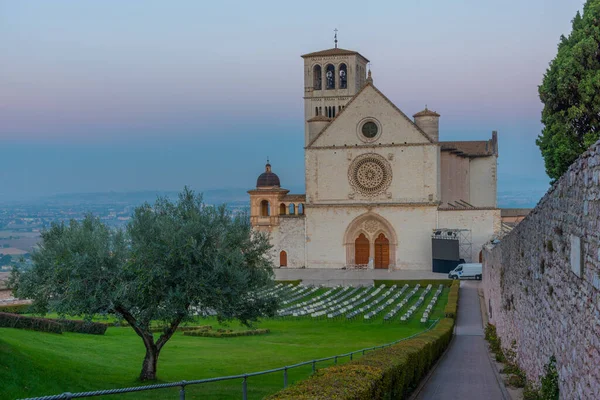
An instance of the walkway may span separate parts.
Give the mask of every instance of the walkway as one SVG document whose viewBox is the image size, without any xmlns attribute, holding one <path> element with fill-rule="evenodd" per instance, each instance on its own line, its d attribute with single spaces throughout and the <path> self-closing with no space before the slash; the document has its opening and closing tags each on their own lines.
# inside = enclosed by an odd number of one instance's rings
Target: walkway
<svg viewBox="0 0 600 400">
<path fill-rule="evenodd" d="M 328 286 L 335 286 L 339 285 L 350 286 L 359 286 L 372 285 L 374 280 L 387 280 L 385 279 L 398 280 L 447 279 L 447 274 L 433 273 L 428 271 L 412 270 L 386 270 L 388 269 L 345 270 L 329 268 L 305 268 L 307 269 L 281 267 L 274 269 L 276 280 L 295 280 L 300 279 L 306 284 L 314 284 Z"/>
<path fill-rule="evenodd" d="M 462 281 L 459 299 L 459 308 L 455 336 L 447 352 L 417 397 L 417 399 L 434 399 L 438 400 L 453 399 L 470 399 L 503 400 L 504 397 L 490 362 L 484 337 L 478 292 L 479 282 L 473 281 Z"/>
</svg>

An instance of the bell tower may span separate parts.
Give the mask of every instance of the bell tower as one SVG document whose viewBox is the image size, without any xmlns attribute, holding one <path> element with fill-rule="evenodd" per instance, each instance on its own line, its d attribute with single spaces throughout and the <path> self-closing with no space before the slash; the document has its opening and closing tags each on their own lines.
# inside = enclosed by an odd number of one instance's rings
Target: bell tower
<svg viewBox="0 0 600 400">
<path fill-rule="evenodd" d="M 321 121 L 327 121 L 333 119 L 345 106 L 348 102 L 366 83 L 367 64 L 369 60 L 356 51 L 339 48 L 337 44 L 337 30 L 336 28 L 334 39 L 335 48 L 309 53 L 301 56 L 304 60 L 304 91 L 305 113 L 305 145 L 306 147 L 318 132 L 314 129 L 310 129 L 307 121 L 315 118 Z"/>
</svg>

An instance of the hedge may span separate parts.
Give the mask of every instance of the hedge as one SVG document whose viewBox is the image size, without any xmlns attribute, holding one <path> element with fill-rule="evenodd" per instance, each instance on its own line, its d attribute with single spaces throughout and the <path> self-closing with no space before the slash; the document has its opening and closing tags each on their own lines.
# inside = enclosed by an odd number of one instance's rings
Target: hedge
<svg viewBox="0 0 600 400">
<path fill-rule="evenodd" d="M 266 334 L 270 333 L 270 329 L 254 329 L 256 330 L 236 331 L 217 331 L 203 330 L 185 331 L 184 334 L 185 336 L 208 337 L 219 338 L 232 337 L 249 336 Z"/>
<path fill-rule="evenodd" d="M 0 312 L 10 313 L 15 314 L 25 314 L 29 312 L 30 306 L 29 304 L 8 304 L 6 305 L 0 305 Z"/>
<path fill-rule="evenodd" d="M 389 399 L 405 398 L 418 384 L 430 368 L 446 349 L 452 337 L 454 322 L 453 318 L 443 318 L 433 329 L 418 336 L 389 347 L 370 352 L 359 359 L 344 365 L 322 369 L 308 379 L 268 397 L 273 400 L 302 399 L 327 399 L 350 400 Z"/>
<path fill-rule="evenodd" d="M 422 280 L 374 280 L 375 287 L 383 284 L 389 286 L 396 285 L 400 287 L 404 286 L 406 283 L 410 286 L 414 286 L 419 283 L 423 288 L 430 284 L 435 287 L 442 284 L 446 287 L 450 287 L 453 281 L 449 279 L 432 279 L 428 280 L 424 279 Z"/>
<path fill-rule="evenodd" d="M 1 312 L 0 313 L 0 327 L 22 329 L 61 334 L 63 330 L 61 324 L 60 324 L 54 320 L 43 318 L 39 318 Z"/>
<path fill-rule="evenodd" d="M 281 280 L 275 281 L 275 284 L 282 284 L 284 285 L 291 284 L 295 286 L 299 285 L 302 281 L 301 279 L 297 280 Z"/>
<path fill-rule="evenodd" d="M 64 331 L 77 333 L 88 334 L 102 335 L 106 332 L 107 324 L 76 320 L 59 319 L 55 321 L 62 325 L 62 330 Z"/>
<path fill-rule="evenodd" d="M 205 330 L 211 330 L 212 326 L 207 325 L 205 326 L 179 326 L 176 331 L 187 332 L 185 331 Z M 161 333 L 164 331 L 165 327 L 155 327 L 150 330 L 153 333 Z"/>
<path fill-rule="evenodd" d="M 445 308 L 445 316 L 449 318 L 456 318 L 458 303 L 460 281 L 455 279 L 452 283 L 448 297 L 448 301 Z"/>
</svg>

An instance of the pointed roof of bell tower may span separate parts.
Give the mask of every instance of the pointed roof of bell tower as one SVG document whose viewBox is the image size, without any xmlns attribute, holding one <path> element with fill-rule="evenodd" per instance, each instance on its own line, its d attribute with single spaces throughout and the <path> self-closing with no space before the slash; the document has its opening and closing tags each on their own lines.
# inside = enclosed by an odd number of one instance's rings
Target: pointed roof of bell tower
<svg viewBox="0 0 600 400">
<path fill-rule="evenodd" d="M 324 56 L 349 55 L 358 55 L 368 62 L 370 61 L 357 51 L 344 49 L 338 47 L 338 43 L 337 34 L 338 30 L 335 28 L 334 43 L 334 48 L 308 53 L 301 56 L 302 58 L 306 58 Z"/>
</svg>

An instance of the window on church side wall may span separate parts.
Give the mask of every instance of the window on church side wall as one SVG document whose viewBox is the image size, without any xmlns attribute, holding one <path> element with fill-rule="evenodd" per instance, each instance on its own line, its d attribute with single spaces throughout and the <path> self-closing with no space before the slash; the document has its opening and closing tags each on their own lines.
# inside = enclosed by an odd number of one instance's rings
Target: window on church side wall
<svg viewBox="0 0 600 400">
<path fill-rule="evenodd" d="M 319 65 L 315 65 L 313 69 L 313 76 L 314 90 L 321 90 L 322 88 L 322 73 L 321 66 Z"/>
<path fill-rule="evenodd" d="M 261 210 L 260 215 L 263 217 L 270 216 L 270 205 L 268 201 L 267 200 L 263 200 L 261 203 Z"/>
<path fill-rule="evenodd" d="M 318 116 L 319 115 L 318 108 L 319 107 L 315 107 L 315 116 Z"/>
<path fill-rule="evenodd" d="M 347 87 L 347 68 L 346 64 L 342 64 L 341 63 L 339 72 L 340 82 L 340 89 L 346 89 Z"/>
<path fill-rule="evenodd" d="M 334 65 L 330 64 L 328 64 L 326 68 L 326 89 L 335 89 L 335 69 Z"/>
<path fill-rule="evenodd" d="M 289 215 L 295 215 L 295 207 L 294 203 L 290 203 L 292 204 L 289 204 Z"/>
</svg>

